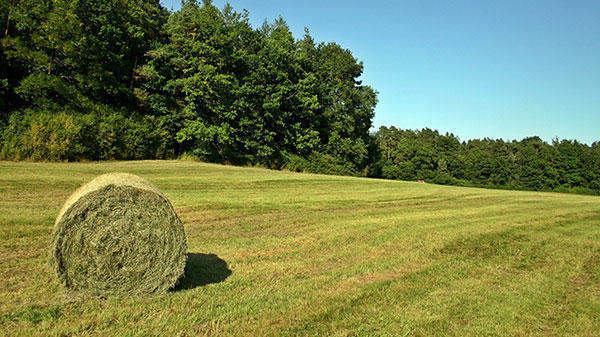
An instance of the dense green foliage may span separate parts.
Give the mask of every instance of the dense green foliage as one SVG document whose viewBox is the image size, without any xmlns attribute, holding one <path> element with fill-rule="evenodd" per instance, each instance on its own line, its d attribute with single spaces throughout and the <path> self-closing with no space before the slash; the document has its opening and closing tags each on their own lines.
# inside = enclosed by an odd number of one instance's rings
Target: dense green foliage
<svg viewBox="0 0 600 337">
<path fill-rule="evenodd" d="M 376 99 L 376 92 L 358 81 L 363 68 L 350 52 L 333 43 L 316 44 L 308 32 L 299 40 L 294 39 L 283 18 L 254 30 L 249 23 L 247 13 L 237 13 L 229 5 L 220 11 L 209 2 L 186 1 L 179 12 L 169 13 L 157 1 L 36 0 L 7 2 L 0 8 L 3 27 L 7 27 L 2 37 L 1 73 L 2 107 L 2 158 L 68 160 L 93 159 L 161 158 L 188 153 L 203 160 L 279 167 L 313 157 L 320 158 L 329 165 L 327 172 L 357 175 L 367 167 L 373 145 L 369 135 Z"/>
<path fill-rule="evenodd" d="M 600 142 L 596 142 L 590 146 L 575 141 L 554 139 L 550 145 L 537 137 L 526 138 L 520 141 L 507 142 L 502 140 L 485 139 L 462 142 L 452 134 L 441 135 L 436 131 L 425 129 L 418 131 L 381 127 L 376 134 L 382 156 L 378 172 L 383 178 L 407 180 L 424 180 L 444 184 L 539 190 L 570 191 L 596 194 L 600 192 Z"/>
<path fill-rule="evenodd" d="M 168 12 L 160 6 L 159 0 L 111 1 L 88 0 L 84 1 L 50 0 L 20 1 L 5 1 L 0 8 L 0 17 L 5 28 L 1 41 L 2 47 L 0 81 L 5 84 L 2 88 L 2 140 L 1 157 L 15 159 L 40 159 L 63 160 L 137 158 L 162 157 L 168 154 L 172 146 L 169 142 L 169 133 L 161 127 L 160 120 L 141 112 L 133 94 L 135 73 L 153 43 L 162 39 L 162 27 L 168 17 Z"/>
<path fill-rule="evenodd" d="M 377 92 L 359 81 L 364 66 L 349 51 L 334 43 L 315 43 L 307 29 L 302 39 L 295 39 L 282 17 L 255 30 L 249 23 L 248 14 L 235 12 L 229 4 L 219 11 L 209 2 L 185 1 L 179 11 L 170 14 L 157 0 L 11 0 L 0 3 L 0 138 L 0 159 L 35 160 L 95 160 L 172 158 L 187 154 L 205 161 L 262 166 L 309 172 L 431 181 L 435 183 L 543 190 L 568 190 L 587 193 L 600 193 L 600 144 L 589 146 L 574 141 L 556 140 L 549 145 L 536 137 L 510 142 L 489 139 L 460 142 L 458 138 L 427 129 L 417 132 L 384 127 L 374 134 L 369 134 L 377 100 Z"/>
</svg>

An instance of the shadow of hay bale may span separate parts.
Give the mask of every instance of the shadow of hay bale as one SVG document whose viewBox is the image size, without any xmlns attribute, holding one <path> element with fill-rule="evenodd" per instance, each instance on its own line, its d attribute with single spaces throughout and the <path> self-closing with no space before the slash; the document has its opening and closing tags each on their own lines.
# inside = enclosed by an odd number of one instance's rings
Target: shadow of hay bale
<svg viewBox="0 0 600 337">
<path fill-rule="evenodd" d="M 227 263 L 214 254 L 188 253 L 187 256 L 187 260 L 183 277 L 179 281 L 178 285 L 172 290 L 177 291 L 191 289 L 210 284 L 223 282 L 233 273 L 228 267 Z"/>
</svg>

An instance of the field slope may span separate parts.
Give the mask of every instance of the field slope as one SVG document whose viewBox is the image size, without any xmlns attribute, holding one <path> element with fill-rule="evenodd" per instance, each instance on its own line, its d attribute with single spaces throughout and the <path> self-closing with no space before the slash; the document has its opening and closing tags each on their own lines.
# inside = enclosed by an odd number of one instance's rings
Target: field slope
<svg viewBox="0 0 600 337">
<path fill-rule="evenodd" d="M 304 174 L 213 165 L 181 161 L 146 161 L 98 163 L 0 163 L 0 335 L 51 335 L 202 336 L 301 335 L 454 336 L 513 335 L 530 336 L 598 336 L 600 328 L 600 197 L 462 188 L 403 182 Z M 137 174 L 157 185 L 173 203 L 185 226 L 189 250 L 186 275 L 177 289 L 166 294 L 142 297 L 101 299 L 68 294 L 57 283 L 47 262 L 53 223 L 61 205 L 76 188 L 101 173 L 116 171 Z"/>
</svg>

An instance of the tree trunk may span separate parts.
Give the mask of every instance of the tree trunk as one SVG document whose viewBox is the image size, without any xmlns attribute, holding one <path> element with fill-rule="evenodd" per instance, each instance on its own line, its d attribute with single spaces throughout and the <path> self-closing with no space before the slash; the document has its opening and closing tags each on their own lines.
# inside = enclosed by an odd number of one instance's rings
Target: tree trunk
<svg viewBox="0 0 600 337">
<path fill-rule="evenodd" d="M 9 13 L 7 18 L 7 22 L 5 32 L 5 37 L 7 36 L 9 28 L 10 20 L 11 16 L 10 18 L 10 13 Z"/>
<path fill-rule="evenodd" d="M 134 60 L 134 64 L 132 72 L 130 84 L 130 88 L 128 89 L 132 90 L 133 88 L 135 72 L 137 67 L 138 57 L 139 56 L 135 56 Z"/>
<path fill-rule="evenodd" d="M 52 66 L 53 60 L 55 54 L 55 50 L 53 50 L 51 54 L 49 63 L 48 68 L 47 74 L 50 75 L 51 73 Z"/>
</svg>

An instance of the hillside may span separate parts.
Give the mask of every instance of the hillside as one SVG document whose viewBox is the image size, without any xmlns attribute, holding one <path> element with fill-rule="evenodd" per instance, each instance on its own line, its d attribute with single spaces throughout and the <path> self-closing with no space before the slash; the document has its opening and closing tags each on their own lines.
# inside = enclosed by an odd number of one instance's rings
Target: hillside
<svg viewBox="0 0 600 337">
<path fill-rule="evenodd" d="M 501 191 L 371 179 L 306 174 L 178 161 L 142 161 L 134 162 L 70 163 L 0 163 L 0 335 L 195 335 L 244 336 L 255 335 L 411 335 L 415 336 L 548 335 L 593 336 L 600 328 L 600 197 L 550 193 Z M 78 187 L 99 174 L 112 171 L 135 173 L 151 181 L 169 197 L 185 226 L 189 254 L 185 277 L 177 289 L 167 294 L 145 297 L 100 299 L 67 294 L 57 283 L 47 262 L 54 220 L 63 202 Z"/>
</svg>

